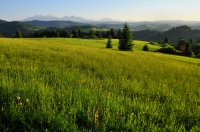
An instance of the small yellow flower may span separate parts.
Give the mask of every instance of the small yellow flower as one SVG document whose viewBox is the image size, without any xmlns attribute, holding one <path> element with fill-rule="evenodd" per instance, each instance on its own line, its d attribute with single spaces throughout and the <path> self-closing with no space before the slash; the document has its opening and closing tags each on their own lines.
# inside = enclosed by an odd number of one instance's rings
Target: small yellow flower
<svg viewBox="0 0 200 132">
<path fill-rule="evenodd" d="M 20 100 L 20 96 L 17 96 L 17 99 Z"/>
<path fill-rule="evenodd" d="M 22 103 L 22 102 L 20 102 L 19 104 L 21 107 Z"/>
<path fill-rule="evenodd" d="M 29 99 L 26 99 L 26 102 L 29 103 Z"/>
</svg>

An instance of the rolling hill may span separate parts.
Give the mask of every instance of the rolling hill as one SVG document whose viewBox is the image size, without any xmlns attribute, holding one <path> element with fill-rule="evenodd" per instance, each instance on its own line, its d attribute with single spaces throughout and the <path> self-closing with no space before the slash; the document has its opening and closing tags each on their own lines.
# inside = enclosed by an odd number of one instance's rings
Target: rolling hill
<svg viewBox="0 0 200 132">
<path fill-rule="evenodd" d="M 28 21 L 24 23 L 26 23 L 33 24 L 38 26 L 42 26 L 47 28 L 50 27 L 63 28 L 73 26 L 82 26 L 87 24 L 83 23 L 82 23 L 70 21 L 41 21 L 35 20 L 33 21 Z"/>
<path fill-rule="evenodd" d="M 32 24 L 21 22 L 14 21 L 12 22 L 6 22 L 0 23 L 0 34 L 1 34 L 6 37 L 12 37 L 13 35 L 14 33 L 15 35 L 16 29 L 20 29 L 20 30 L 24 35 L 28 35 L 28 34 L 37 30 L 41 30 L 46 28 L 39 26 L 37 26 Z"/>
<path fill-rule="evenodd" d="M 154 41 L 159 42 L 159 41 L 163 42 L 165 37 L 168 37 L 169 41 L 172 45 L 173 44 L 179 43 L 178 42 L 181 37 L 185 39 L 186 41 L 191 38 L 193 39 L 193 42 L 195 42 L 198 37 L 199 39 L 200 35 L 200 30 L 195 29 L 191 29 L 191 27 L 187 26 L 178 26 L 180 27 L 175 27 L 170 29 L 170 30 L 163 32 L 149 30 L 145 30 L 137 31 L 133 32 L 133 35 L 135 39 L 137 39 L 147 41 Z"/>
<path fill-rule="evenodd" d="M 196 29 L 200 30 L 200 25 L 194 25 L 196 26 L 191 26 L 192 29 Z"/>
<path fill-rule="evenodd" d="M 199 88 L 200 84 L 199 77 L 200 79 L 199 59 L 142 51 L 142 47 L 148 42 L 134 41 L 133 52 L 117 51 L 118 39 L 112 39 L 113 49 L 105 49 L 107 39 L 97 40 L 62 38 L 15 39 L 4 38 L 0 40 L 0 89 L 1 97 L 0 104 L 1 108 L 0 131 L 84 131 L 112 131 L 116 132 L 121 131 L 156 131 L 160 132 L 165 131 L 193 131 L 195 132 L 200 130 L 200 114 L 199 110 L 200 104 L 200 92 Z M 152 45 L 156 48 L 160 47 Z"/>
<path fill-rule="evenodd" d="M 8 21 L 2 20 L 0 18 L 0 23 L 6 23 Z"/>
<path fill-rule="evenodd" d="M 168 30 L 172 28 L 173 27 L 167 24 L 143 24 L 145 25 L 134 26 L 136 27 L 132 26 L 130 28 L 132 29 L 130 30 L 137 31 L 149 29 L 150 30 L 155 30 L 163 32 Z"/>
<path fill-rule="evenodd" d="M 84 23 L 69 21 L 38 21 L 38 20 L 23 22 L 7 22 L 3 20 L 0 20 L 0 34 L 1 34 L 6 37 L 12 37 L 18 27 L 24 35 L 26 35 L 37 30 L 40 30 L 48 28 L 66 28 L 70 33 L 73 29 L 77 30 L 80 29 L 87 32 L 90 30 L 96 30 L 105 31 L 111 28 L 118 30 L 119 28 L 123 28 L 124 23 L 120 22 L 92 22 Z M 181 37 L 185 38 L 187 40 L 190 38 L 192 38 L 194 42 L 200 35 L 200 28 L 197 21 L 192 23 L 193 22 L 187 23 L 191 25 L 193 26 L 187 27 L 191 29 L 186 31 L 182 30 L 173 30 L 180 27 L 172 28 L 171 24 L 172 25 L 180 23 L 178 22 L 180 21 L 175 21 L 174 23 L 170 21 L 166 25 L 167 21 L 162 22 L 158 21 L 159 22 L 147 22 L 143 21 L 145 22 L 128 22 L 130 28 L 133 32 L 134 39 L 138 39 L 138 40 L 162 42 L 166 36 L 167 37 L 168 37 L 170 43 L 175 44 L 176 44 Z"/>
</svg>

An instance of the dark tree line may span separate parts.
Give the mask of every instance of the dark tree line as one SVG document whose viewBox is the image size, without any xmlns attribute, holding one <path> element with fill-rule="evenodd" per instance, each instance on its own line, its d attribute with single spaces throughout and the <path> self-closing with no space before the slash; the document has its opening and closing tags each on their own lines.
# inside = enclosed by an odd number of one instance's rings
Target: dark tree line
<svg viewBox="0 0 200 132">
<path fill-rule="evenodd" d="M 182 55 L 180 56 L 194 57 L 200 53 L 200 50 L 198 49 L 198 45 L 194 45 L 193 42 L 192 38 L 187 41 L 186 41 L 181 37 L 178 42 L 176 46 L 175 44 L 174 46 L 169 44 L 168 41 L 169 41 L 167 37 L 166 37 L 164 41 L 164 43 L 163 47 L 157 50 L 157 52 L 160 52 L 169 54 Z"/>
<path fill-rule="evenodd" d="M 166 36 L 169 40 L 168 43 L 175 45 L 179 40 L 182 37 L 187 40 L 191 38 L 195 41 L 192 42 L 195 43 L 195 42 L 200 35 L 200 30 L 195 29 L 191 29 L 191 27 L 187 26 L 177 26 L 179 27 L 174 27 L 170 29 L 167 31 L 162 32 L 154 30 L 148 30 L 134 31 L 133 33 L 134 39 L 139 40 L 150 41 L 159 42 L 160 44 L 164 44 L 164 40 Z"/>
<path fill-rule="evenodd" d="M 45 37 L 60 37 L 64 38 L 69 37 L 69 34 L 67 30 L 65 29 L 45 29 L 47 30 L 37 31 L 33 33 L 31 35 L 30 33 L 28 37 L 38 38 Z"/>
<path fill-rule="evenodd" d="M 89 32 L 83 31 L 79 29 L 78 30 L 72 29 L 72 31 L 69 31 L 66 29 L 49 28 L 49 29 L 39 31 L 35 31 L 35 32 L 28 35 L 27 37 L 39 38 L 44 37 L 53 37 L 70 38 L 85 38 L 89 39 L 102 38 L 108 38 L 110 36 L 114 39 L 119 39 L 122 33 L 121 29 L 116 30 L 112 28 L 109 30 L 105 31 L 93 30 L 89 30 Z"/>
</svg>

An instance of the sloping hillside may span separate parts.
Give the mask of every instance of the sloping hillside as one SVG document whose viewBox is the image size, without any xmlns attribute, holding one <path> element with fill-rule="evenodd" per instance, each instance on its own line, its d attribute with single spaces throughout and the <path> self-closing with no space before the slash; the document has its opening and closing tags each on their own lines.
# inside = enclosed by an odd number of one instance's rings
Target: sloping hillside
<svg viewBox="0 0 200 132">
<path fill-rule="evenodd" d="M 177 44 L 179 40 L 181 37 L 185 39 L 186 40 L 190 39 L 191 38 L 192 38 L 194 43 L 199 36 L 200 38 L 200 30 L 192 30 L 191 27 L 185 26 L 178 26 L 180 27 L 175 27 L 167 31 L 163 32 L 149 30 L 145 30 L 137 31 L 133 32 L 133 35 L 135 39 L 143 40 L 148 41 L 154 41 L 159 42 L 159 41 L 163 42 L 166 36 L 167 37 L 168 37 L 170 43 L 173 44 Z"/>
<path fill-rule="evenodd" d="M 13 33 L 14 35 L 16 31 L 16 29 L 20 29 L 20 30 L 24 35 L 28 35 L 28 34 L 37 30 L 45 29 L 44 27 L 38 26 L 37 26 L 30 24 L 27 23 L 14 21 L 15 22 L 12 22 L 0 23 L 0 32 L 3 36 L 8 37 L 12 37 Z"/>
<path fill-rule="evenodd" d="M 0 23 L 6 23 L 8 21 L 2 20 L 0 18 Z"/>
<path fill-rule="evenodd" d="M 115 49 L 104 49 L 107 40 L 65 39 L 49 38 L 41 39 L 9 39 L 5 38 L 0 40 L 0 92 L 1 96 L 0 103 L 1 108 L 0 131 L 65 131 L 112 131 L 116 132 L 121 131 L 156 131 L 160 132 L 165 131 L 200 131 L 200 115 L 199 108 L 200 98 L 199 82 L 200 74 L 200 63 L 198 59 L 161 54 L 162 53 L 144 52 L 141 49 L 145 42 L 134 41 L 133 52 L 124 52 L 116 50 L 118 45 L 118 40 L 113 39 L 112 43 Z"/>
<path fill-rule="evenodd" d="M 33 24 L 38 26 L 42 26 L 47 28 L 50 27 L 63 28 L 73 26 L 82 26 L 86 24 L 77 22 L 69 21 L 41 21 L 36 20 L 32 21 L 29 21 L 25 23 Z"/>
</svg>

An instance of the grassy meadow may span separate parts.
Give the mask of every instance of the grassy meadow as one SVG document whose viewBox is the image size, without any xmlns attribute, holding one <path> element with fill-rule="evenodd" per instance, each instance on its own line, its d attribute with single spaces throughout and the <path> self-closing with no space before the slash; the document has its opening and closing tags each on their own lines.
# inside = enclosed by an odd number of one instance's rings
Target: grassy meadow
<svg viewBox="0 0 200 132">
<path fill-rule="evenodd" d="M 142 47 L 149 42 L 138 41 L 134 41 L 133 52 L 117 51 L 118 40 L 112 39 L 113 49 L 105 49 L 107 40 L 67 39 L 42 38 L 40 39 L 14 39 L 0 38 L 0 116 L 0 131 L 73 131 L 156 131 L 200 131 L 200 60 L 186 57 L 169 55 L 158 53 L 142 51 Z M 151 51 L 160 47 L 152 45 L 148 45 Z"/>
</svg>

